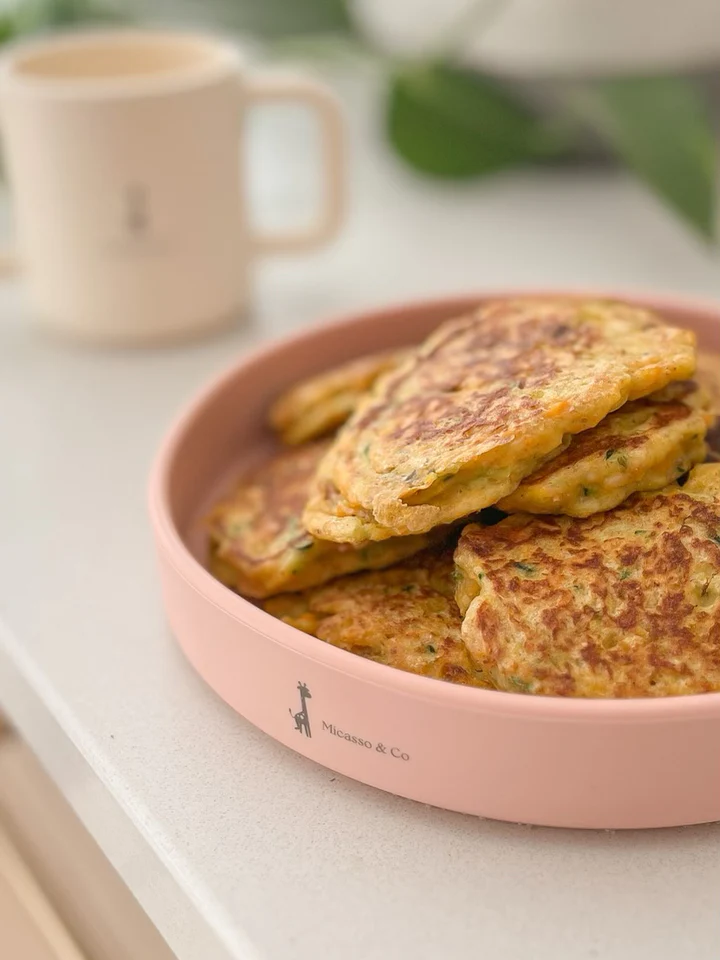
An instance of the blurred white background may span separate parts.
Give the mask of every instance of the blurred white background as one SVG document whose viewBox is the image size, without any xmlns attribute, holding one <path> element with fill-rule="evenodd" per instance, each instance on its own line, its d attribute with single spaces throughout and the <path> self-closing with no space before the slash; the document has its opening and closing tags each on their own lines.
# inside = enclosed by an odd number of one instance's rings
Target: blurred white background
<svg viewBox="0 0 720 960">
<path fill-rule="evenodd" d="M 584 73 L 602 71 L 693 69 L 717 65 L 720 60 L 720 4 L 715 0 L 545 0 L 488 0 L 486 6 L 493 9 L 492 21 L 481 36 L 468 35 L 463 46 L 469 59 L 494 70 L 522 74 Z M 372 33 L 393 49 L 407 53 L 430 47 L 438 35 L 475 5 L 474 0 L 353 0 L 353 7 L 360 22 Z"/>
</svg>

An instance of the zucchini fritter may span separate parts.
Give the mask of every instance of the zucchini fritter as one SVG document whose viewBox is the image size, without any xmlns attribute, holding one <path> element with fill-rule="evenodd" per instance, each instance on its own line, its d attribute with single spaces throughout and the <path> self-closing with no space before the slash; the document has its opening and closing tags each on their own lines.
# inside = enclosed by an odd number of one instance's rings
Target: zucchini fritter
<svg viewBox="0 0 720 960">
<path fill-rule="evenodd" d="M 233 494 L 214 508 L 208 520 L 210 543 L 210 571 L 223 583 L 250 597 L 261 598 L 285 591 L 302 589 L 357 570 L 376 569 L 392 564 L 411 555 L 426 546 L 431 538 L 424 536 L 392 539 L 360 548 L 318 540 L 310 535 L 302 525 L 301 515 L 311 480 L 319 460 L 327 447 L 327 440 L 287 450 L 276 456 L 243 479 Z"/>
<path fill-rule="evenodd" d="M 566 446 L 569 436 L 592 428 L 614 409 L 692 375 L 695 365 L 695 334 L 666 324 L 650 311 L 625 304 L 564 299 L 522 299 L 485 304 L 469 315 L 444 323 L 396 370 L 386 374 L 343 427 L 321 462 L 304 518 L 308 530 L 322 539 L 355 543 L 426 532 L 495 503 L 512 493 L 523 480 Z"/>
<path fill-rule="evenodd" d="M 595 427 L 573 437 L 567 449 L 524 480 L 514 492 L 499 502 L 498 508 L 510 513 L 521 512 L 559 514 L 581 517 L 612 509 L 634 493 L 662 489 L 704 460 L 707 452 L 705 437 L 713 417 L 708 411 L 709 397 L 690 380 L 672 384 L 659 393 L 627 404 L 607 416 Z"/>
<path fill-rule="evenodd" d="M 491 527 L 466 526 L 454 556 L 460 577 L 455 594 L 464 617 L 462 633 L 471 658 L 504 691 L 575 697 L 620 697 L 671 696 L 720 690 L 720 464 L 695 466 L 685 486 L 674 484 L 657 493 L 636 494 L 615 510 L 583 519 L 514 515 Z"/>
<path fill-rule="evenodd" d="M 350 652 L 413 673 L 473 686 L 488 686 L 481 672 L 474 668 L 460 636 L 461 619 L 454 597 L 454 568 L 451 550 L 427 550 L 391 569 L 348 576 L 298 594 L 277 596 L 263 604 L 266 611 L 303 631 Z"/>
<path fill-rule="evenodd" d="M 300 382 L 281 395 L 271 407 L 268 420 L 271 426 L 285 444 L 296 445 L 325 436 L 340 427 L 354 411 L 365 393 L 383 373 L 397 366 L 409 355 L 409 351 L 400 349 L 363 356 Z"/>
</svg>

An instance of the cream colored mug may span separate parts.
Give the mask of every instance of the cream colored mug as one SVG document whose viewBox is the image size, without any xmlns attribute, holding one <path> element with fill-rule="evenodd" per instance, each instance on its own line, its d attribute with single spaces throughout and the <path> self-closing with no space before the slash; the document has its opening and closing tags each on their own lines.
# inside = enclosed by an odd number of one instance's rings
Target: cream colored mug
<svg viewBox="0 0 720 960">
<path fill-rule="evenodd" d="M 327 241 L 338 230 L 343 210 L 343 137 L 340 111 L 332 95 L 312 81 L 296 77 L 249 74 L 233 44 L 196 34 L 122 30 L 65 35 L 12 48 L 0 65 L 0 128 L 17 232 L 17 259 L 26 282 L 32 313 L 51 327 L 88 339 L 112 342 L 151 342 L 195 334 L 230 321 L 248 307 L 252 263 L 257 254 L 303 250 Z M 305 230 L 260 236 L 250 225 L 243 181 L 243 136 L 248 109 L 269 101 L 300 101 L 318 113 L 324 157 L 324 196 L 317 220 Z"/>
</svg>

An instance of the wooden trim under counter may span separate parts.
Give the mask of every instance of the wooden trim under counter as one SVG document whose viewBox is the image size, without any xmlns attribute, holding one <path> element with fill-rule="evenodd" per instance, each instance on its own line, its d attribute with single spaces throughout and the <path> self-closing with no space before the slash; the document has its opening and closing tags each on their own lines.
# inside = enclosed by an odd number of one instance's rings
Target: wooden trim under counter
<svg viewBox="0 0 720 960">
<path fill-rule="evenodd" d="M 28 748 L 0 717 L 0 929 L 2 933 L 2 956 L 12 960 L 176 960 L 174 954 Z"/>
<path fill-rule="evenodd" d="M 3 955 L 13 960 L 88 960 L 81 950 L 2 825 L 0 823 L 0 927 L 2 938 Z"/>
</svg>

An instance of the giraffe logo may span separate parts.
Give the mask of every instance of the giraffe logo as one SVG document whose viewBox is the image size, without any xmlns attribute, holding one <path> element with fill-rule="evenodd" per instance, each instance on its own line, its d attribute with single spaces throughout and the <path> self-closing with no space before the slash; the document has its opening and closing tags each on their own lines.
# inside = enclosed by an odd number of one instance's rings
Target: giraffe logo
<svg viewBox="0 0 720 960">
<path fill-rule="evenodd" d="M 147 234 L 150 227 L 149 207 L 146 189 L 140 184 L 135 183 L 127 186 L 124 198 L 124 220 L 127 233 L 137 239 Z"/>
<path fill-rule="evenodd" d="M 300 733 L 309 738 L 312 736 L 311 732 L 308 708 L 306 701 L 312 697 L 307 685 L 299 681 L 297 687 L 300 697 L 300 710 L 296 713 L 289 707 L 289 711 L 295 722 L 295 730 Z"/>
</svg>

